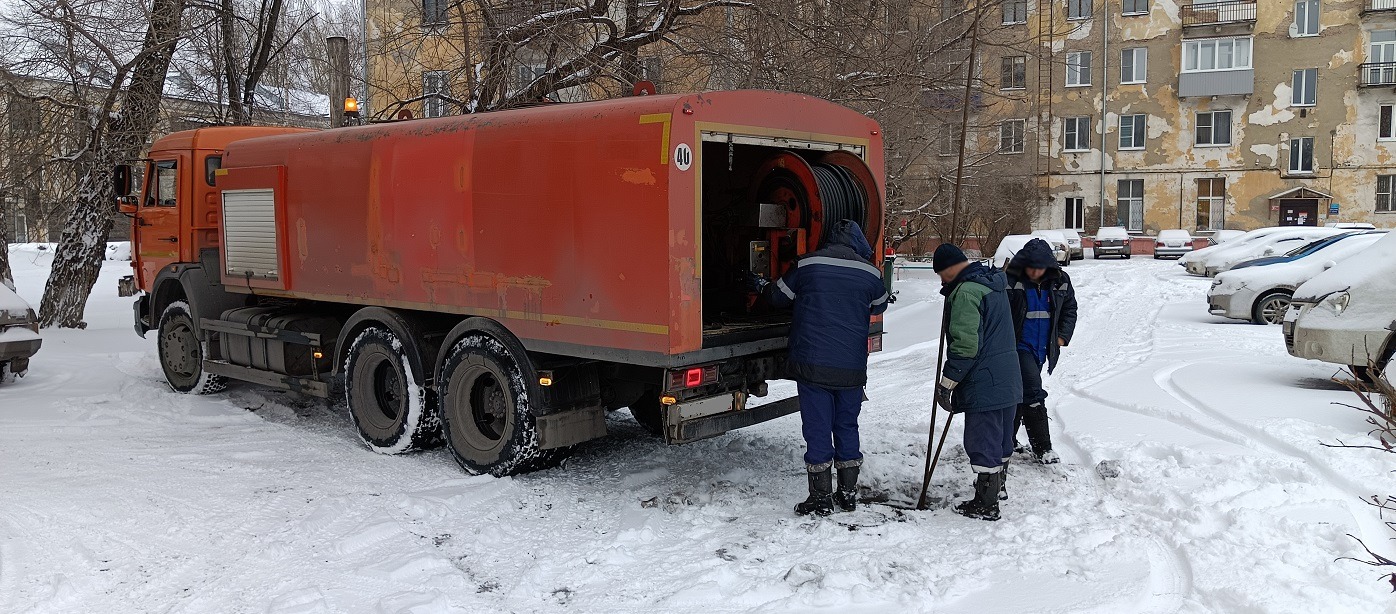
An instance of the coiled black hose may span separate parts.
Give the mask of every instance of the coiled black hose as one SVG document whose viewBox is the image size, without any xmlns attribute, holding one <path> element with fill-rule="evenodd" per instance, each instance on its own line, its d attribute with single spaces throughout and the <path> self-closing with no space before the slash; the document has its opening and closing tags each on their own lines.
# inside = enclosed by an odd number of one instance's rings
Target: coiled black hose
<svg viewBox="0 0 1396 614">
<path fill-rule="evenodd" d="M 867 195 L 855 179 L 851 172 L 841 166 L 817 163 L 812 166 L 823 208 L 823 239 L 827 239 L 837 222 L 845 219 L 855 221 L 866 230 L 868 219 Z"/>
</svg>

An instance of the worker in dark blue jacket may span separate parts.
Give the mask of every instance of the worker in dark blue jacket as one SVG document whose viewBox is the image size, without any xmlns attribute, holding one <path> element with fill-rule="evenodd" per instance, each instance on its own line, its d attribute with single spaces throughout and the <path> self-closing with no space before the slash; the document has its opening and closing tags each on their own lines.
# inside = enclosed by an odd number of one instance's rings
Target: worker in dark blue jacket
<svg viewBox="0 0 1396 614">
<path fill-rule="evenodd" d="M 1003 273 L 979 263 L 970 263 L 959 247 L 944 243 L 935 250 L 933 267 L 943 281 L 942 293 L 945 297 L 946 361 L 936 388 L 937 402 L 953 413 L 965 413 L 964 446 L 975 474 L 974 497 L 955 506 L 957 512 L 968 517 L 990 521 L 999 519 L 998 497 L 1007 463 L 1013 451 L 1013 423 L 1017 407 L 1022 402 L 1023 392 L 1016 350 L 1016 342 L 1009 302 L 1005 293 L 1006 280 Z"/>
<path fill-rule="evenodd" d="M 1049 245 L 1043 239 L 1033 239 L 1014 255 L 1005 270 L 1008 284 L 1007 291 L 1017 335 L 1017 348 L 1024 389 L 1024 399 L 1018 410 L 1014 429 L 1015 435 L 1019 425 L 1025 426 L 1032 454 L 1040 463 L 1051 464 L 1059 462 L 1059 456 L 1052 447 L 1045 401 L 1048 395 L 1043 388 L 1041 372 L 1045 364 L 1049 374 L 1056 368 L 1061 348 L 1068 345 L 1074 333 L 1077 320 L 1078 305 L 1070 278 L 1056 260 Z"/>
<path fill-rule="evenodd" d="M 872 264 L 873 252 L 859 224 L 845 219 L 834 226 L 822 248 L 804 256 L 775 284 L 765 284 L 763 293 L 776 308 L 794 307 L 789 337 L 787 369 L 789 377 L 797 382 L 803 433 L 807 446 L 805 457 L 810 496 L 795 507 L 796 514 L 831 514 L 835 503 L 846 512 L 856 508 L 856 484 L 863 457 L 860 450 L 858 420 L 867 378 L 868 344 L 870 316 L 884 313 L 890 298 L 883 281 L 881 271 Z M 832 472 L 837 469 L 838 489 L 834 492 Z"/>
</svg>

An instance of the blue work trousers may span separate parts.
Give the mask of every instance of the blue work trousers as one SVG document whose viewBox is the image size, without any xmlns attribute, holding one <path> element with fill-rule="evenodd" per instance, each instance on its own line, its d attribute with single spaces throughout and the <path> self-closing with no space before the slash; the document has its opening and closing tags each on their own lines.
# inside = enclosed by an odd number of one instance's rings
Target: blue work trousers
<svg viewBox="0 0 1396 614">
<path fill-rule="evenodd" d="M 833 389 L 797 382 L 797 386 L 802 423 L 802 432 L 807 445 L 807 451 L 804 458 L 807 465 L 819 465 L 835 461 L 842 462 L 860 460 L 862 456 L 860 449 L 858 419 L 863 399 L 863 388 L 856 388 L 843 390 Z"/>
<path fill-rule="evenodd" d="M 1013 452 L 1014 432 L 1014 421 L 1017 410 L 1017 405 L 995 410 L 965 413 L 964 447 L 969 457 L 972 469 L 976 473 L 997 473 L 1010 458 Z"/>
</svg>

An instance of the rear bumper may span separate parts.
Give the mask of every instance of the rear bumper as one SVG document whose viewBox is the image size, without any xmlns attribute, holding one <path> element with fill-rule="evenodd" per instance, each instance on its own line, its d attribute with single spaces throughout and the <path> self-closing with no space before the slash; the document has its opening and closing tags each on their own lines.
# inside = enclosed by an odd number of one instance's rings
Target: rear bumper
<svg viewBox="0 0 1396 614">
<path fill-rule="evenodd" d="M 1131 253 L 1130 245 L 1098 245 L 1094 247 L 1094 253 L 1096 256 L 1107 255 L 1127 255 Z"/>
<path fill-rule="evenodd" d="M 1155 248 L 1154 253 L 1155 256 L 1166 257 L 1181 257 L 1193 251 L 1191 247 L 1165 247 L 1161 248 Z"/>
<path fill-rule="evenodd" d="M 21 359 L 26 359 L 32 356 L 38 352 L 42 344 L 42 339 L 35 338 L 25 340 L 4 342 L 0 342 L 0 362 Z"/>
<path fill-rule="evenodd" d="M 784 416 L 799 411 L 799 397 L 792 397 L 751 408 L 746 407 L 746 395 L 738 393 L 662 407 L 662 415 L 665 441 L 670 444 L 689 443 Z"/>
</svg>

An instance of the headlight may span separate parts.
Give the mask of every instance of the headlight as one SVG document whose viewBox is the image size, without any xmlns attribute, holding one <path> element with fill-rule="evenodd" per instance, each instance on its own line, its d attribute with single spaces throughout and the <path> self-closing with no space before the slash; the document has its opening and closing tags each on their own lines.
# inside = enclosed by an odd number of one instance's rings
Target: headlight
<svg viewBox="0 0 1396 614">
<path fill-rule="evenodd" d="M 1215 288 L 1219 286 L 1223 283 L 1221 279 L 1215 279 L 1213 283 L 1211 285 L 1212 288 Z"/>
<path fill-rule="evenodd" d="M 1348 306 L 1350 302 L 1350 293 L 1347 291 L 1340 291 L 1329 295 L 1322 300 L 1321 304 L 1333 310 L 1335 314 L 1341 314 Z"/>
</svg>

